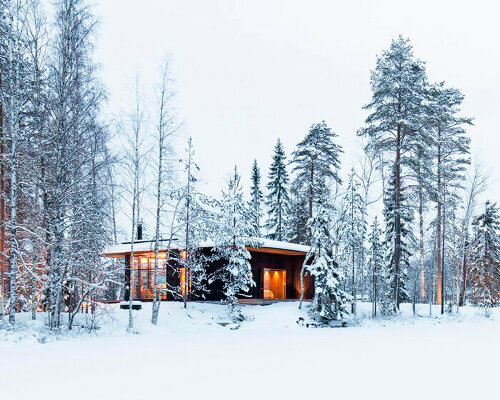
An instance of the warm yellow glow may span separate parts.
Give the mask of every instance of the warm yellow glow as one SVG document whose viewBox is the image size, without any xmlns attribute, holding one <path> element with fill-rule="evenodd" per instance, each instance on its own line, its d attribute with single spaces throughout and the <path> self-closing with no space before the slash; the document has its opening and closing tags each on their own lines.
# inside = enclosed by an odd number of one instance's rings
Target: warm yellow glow
<svg viewBox="0 0 500 400">
<path fill-rule="evenodd" d="M 187 258 L 188 254 L 186 250 L 182 250 L 180 253 L 180 256 L 183 261 L 185 261 Z"/>
<path fill-rule="evenodd" d="M 180 271 L 180 281 L 181 295 L 184 296 L 187 288 L 188 292 L 189 293 L 190 293 L 192 289 L 192 283 L 186 268 L 181 268 Z M 189 276 L 186 278 L 187 274 Z"/>
<path fill-rule="evenodd" d="M 185 283 L 186 281 L 186 270 L 185 268 L 181 268 L 180 271 L 180 281 L 181 295 L 184 296 L 186 291 Z M 182 257 L 182 252 L 181 255 Z"/>
<path fill-rule="evenodd" d="M 264 271 L 264 292 L 263 294 L 265 299 L 286 299 L 286 271 L 284 270 L 269 269 L 265 268 Z"/>
</svg>

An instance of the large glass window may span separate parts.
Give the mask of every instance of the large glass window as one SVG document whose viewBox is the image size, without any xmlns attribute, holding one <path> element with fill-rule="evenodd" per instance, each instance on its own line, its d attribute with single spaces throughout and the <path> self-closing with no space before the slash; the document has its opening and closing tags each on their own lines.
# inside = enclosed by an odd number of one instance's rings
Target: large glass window
<svg viewBox="0 0 500 400">
<path fill-rule="evenodd" d="M 132 280 L 133 298 L 142 299 L 152 299 L 154 291 L 154 269 L 155 259 L 154 254 L 148 254 L 134 257 Z M 167 287 L 166 276 L 166 258 L 165 254 L 160 254 L 158 261 L 158 270 L 157 289 L 161 294 L 161 299 L 166 299 L 166 291 Z"/>
</svg>

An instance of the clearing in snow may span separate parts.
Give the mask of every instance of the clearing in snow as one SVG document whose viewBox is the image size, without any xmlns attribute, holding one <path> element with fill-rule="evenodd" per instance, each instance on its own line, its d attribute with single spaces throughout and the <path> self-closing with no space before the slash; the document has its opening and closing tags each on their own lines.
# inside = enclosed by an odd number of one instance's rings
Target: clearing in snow
<svg viewBox="0 0 500 400">
<path fill-rule="evenodd" d="M 309 320 L 306 310 L 298 311 L 296 302 L 286 302 L 263 306 L 244 306 L 243 311 L 250 319 L 237 326 L 228 320 L 225 307 L 219 304 L 190 303 L 185 311 L 181 303 L 170 302 L 161 304 L 159 326 L 150 325 L 151 304 L 146 302 L 142 310 L 135 312 L 136 334 L 126 334 L 127 310 L 120 310 L 118 305 L 108 306 L 108 314 L 99 321 L 100 328 L 96 333 L 55 336 L 40 336 L 41 321 L 20 323 L 25 328 L 12 331 L 0 331 L 0 374 L 2 399 L 144 399 L 148 398 L 221 399 L 243 399 L 268 398 L 281 399 L 340 398 L 385 399 L 398 398 L 453 399 L 490 397 L 496 393 L 497 364 L 500 357 L 500 311 L 495 309 L 491 318 L 484 318 L 481 310 L 470 308 L 461 309 L 459 314 L 440 316 L 435 308 L 433 317 L 428 316 L 429 306 L 422 305 L 418 309 L 420 316 L 411 317 L 411 306 L 404 304 L 402 316 L 395 320 L 369 319 L 370 304 L 361 304 L 358 310 L 359 319 L 346 328 L 305 328 L 296 323 L 299 317 Z"/>
</svg>

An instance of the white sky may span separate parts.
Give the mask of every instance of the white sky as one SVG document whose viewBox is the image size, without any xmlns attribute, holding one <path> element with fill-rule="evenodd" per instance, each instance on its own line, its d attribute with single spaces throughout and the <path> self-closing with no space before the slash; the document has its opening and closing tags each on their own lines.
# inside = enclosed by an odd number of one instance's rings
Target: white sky
<svg viewBox="0 0 500 400">
<path fill-rule="evenodd" d="M 500 64 L 498 10 L 494 1 L 323 1 L 244 1 L 100 0 L 94 9 L 100 20 L 97 59 L 102 68 L 102 78 L 109 94 L 110 113 L 117 116 L 124 107 L 137 71 L 146 87 L 157 79 L 159 66 L 166 53 L 171 53 L 178 97 L 176 103 L 185 122 L 184 136 L 192 136 L 206 191 L 211 194 L 218 194 L 236 163 L 242 173 L 244 185 L 248 187 L 251 163 L 255 157 L 266 177 L 276 139 L 281 138 L 288 156 L 312 123 L 324 120 L 339 136 L 339 142 L 345 149 L 342 161 L 344 175 L 356 161 L 361 151 L 361 140 L 355 136 L 357 129 L 363 125 L 366 113 L 360 108 L 370 100 L 369 75 L 375 64 L 376 56 L 389 47 L 391 40 L 401 33 L 412 40 L 415 56 L 426 61 L 429 78 L 458 88 L 466 95 L 462 114 L 475 117 L 475 126 L 469 129 L 472 140 L 473 157 L 479 158 L 491 175 L 488 197 L 499 201 L 500 185 L 495 173 L 500 168 L 498 119 L 500 108 Z"/>
</svg>

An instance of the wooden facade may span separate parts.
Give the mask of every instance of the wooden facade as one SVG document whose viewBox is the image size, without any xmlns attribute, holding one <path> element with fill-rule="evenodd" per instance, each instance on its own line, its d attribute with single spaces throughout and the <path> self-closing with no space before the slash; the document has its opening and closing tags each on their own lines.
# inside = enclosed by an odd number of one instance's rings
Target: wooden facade
<svg viewBox="0 0 500 400">
<path fill-rule="evenodd" d="M 298 251 L 291 245 L 292 249 L 265 247 L 256 249 L 249 248 L 252 277 L 256 285 L 250 289 L 249 293 L 241 296 L 242 299 L 261 299 L 276 300 L 299 299 L 301 294 L 300 273 L 306 253 L 305 251 Z M 104 254 L 109 257 L 120 257 L 125 258 L 125 279 L 131 289 L 133 300 L 147 301 L 152 300 L 154 287 L 154 253 L 150 251 L 134 251 L 134 262 L 132 267 L 130 261 L 130 251 L 126 252 L 109 251 Z M 162 300 L 171 300 L 180 299 L 182 293 L 167 293 L 166 287 L 185 287 L 181 284 L 186 276 L 183 268 L 165 267 L 167 255 L 164 249 L 160 253 L 158 288 L 162 294 Z M 209 285 L 208 292 L 201 296 L 189 290 L 189 299 L 194 300 L 205 300 L 218 301 L 223 299 L 222 282 L 216 281 Z M 306 274 L 304 278 L 304 299 L 311 299 L 314 293 L 312 277 Z M 207 273 L 210 274 L 222 266 L 223 261 L 213 261 L 207 264 Z M 201 250 L 208 255 L 212 252 L 210 247 L 205 247 Z M 125 289 L 125 300 L 129 299 L 130 291 Z"/>
</svg>

